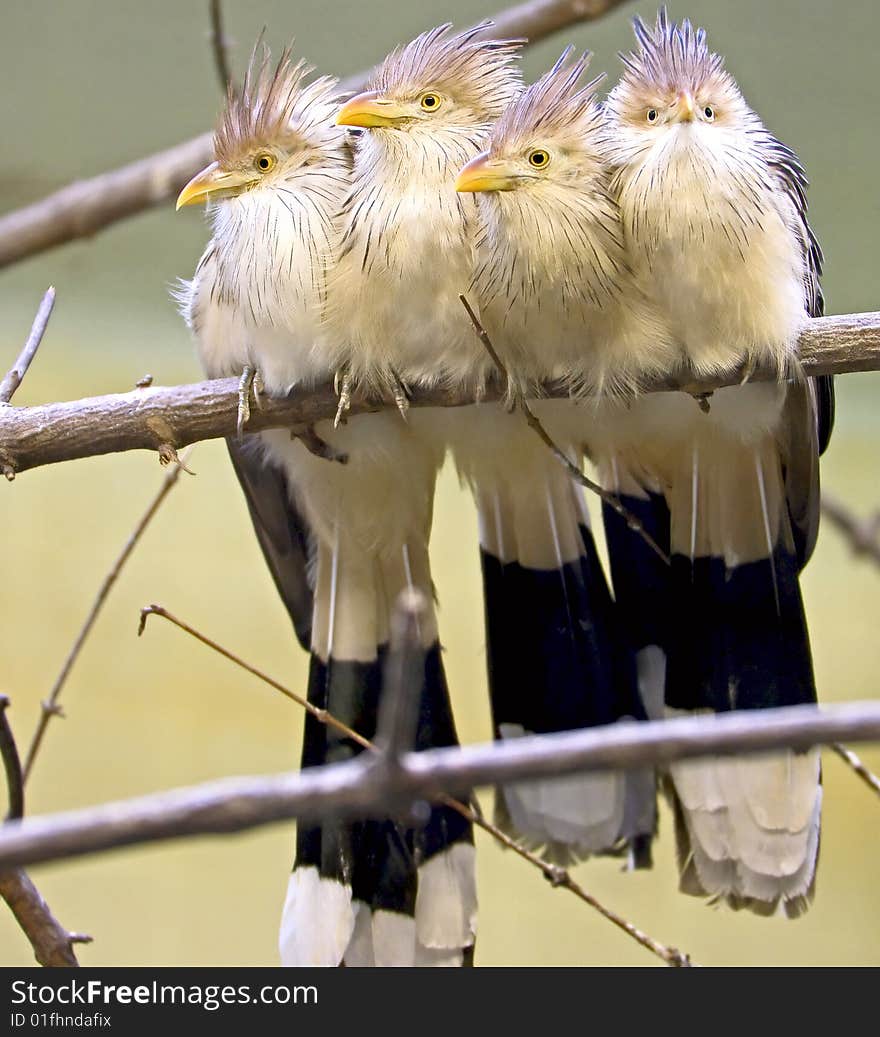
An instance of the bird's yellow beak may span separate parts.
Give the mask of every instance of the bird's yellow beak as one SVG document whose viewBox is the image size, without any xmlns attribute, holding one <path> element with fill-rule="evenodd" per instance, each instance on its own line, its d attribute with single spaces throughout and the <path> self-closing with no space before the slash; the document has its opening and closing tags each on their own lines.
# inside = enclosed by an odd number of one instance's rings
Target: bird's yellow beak
<svg viewBox="0 0 880 1037">
<path fill-rule="evenodd" d="M 455 184 L 456 191 L 464 193 L 512 190 L 515 187 L 518 179 L 517 175 L 504 163 L 491 159 L 488 152 L 483 152 L 470 161 L 461 169 Z"/>
<path fill-rule="evenodd" d="M 205 201 L 211 195 L 221 193 L 226 196 L 237 194 L 246 187 L 260 179 L 259 174 L 240 171 L 229 171 L 221 169 L 217 162 L 213 162 L 191 179 L 181 191 L 176 202 L 176 210 Z"/>
<path fill-rule="evenodd" d="M 357 95 L 347 101 L 338 112 L 336 121 L 338 125 L 372 128 L 389 128 L 397 126 L 403 120 L 411 116 L 410 110 L 406 107 L 386 98 L 381 97 L 377 91 L 368 91 Z"/>
<path fill-rule="evenodd" d="M 682 91 L 677 98 L 677 110 L 678 120 L 682 122 L 688 122 L 693 121 L 695 114 L 694 98 L 689 91 Z"/>
</svg>

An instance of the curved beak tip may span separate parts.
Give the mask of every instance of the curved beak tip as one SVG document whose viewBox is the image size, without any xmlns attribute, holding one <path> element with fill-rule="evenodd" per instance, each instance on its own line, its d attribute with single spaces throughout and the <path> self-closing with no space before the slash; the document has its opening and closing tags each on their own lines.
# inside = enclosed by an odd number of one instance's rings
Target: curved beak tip
<svg viewBox="0 0 880 1037">
<path fill-rule="evenodd" d="M 367 91 L 353 97 L 343 104 L 336 116 L 336 125 L 369 128 L 394 126 L 405 114 L 402 108 L 380 97 L 377 91 Z"/>
<path fill-rule="evenodd" d="M 455 183 L 455 190 L 460 193 L 473 193 L 505 190 L 509 190 L 514 186 L 515 178 L 508 172 L 490 163 L 487 153 L 482 153 L 465 165 L 459 173 Z"/>
</svg>

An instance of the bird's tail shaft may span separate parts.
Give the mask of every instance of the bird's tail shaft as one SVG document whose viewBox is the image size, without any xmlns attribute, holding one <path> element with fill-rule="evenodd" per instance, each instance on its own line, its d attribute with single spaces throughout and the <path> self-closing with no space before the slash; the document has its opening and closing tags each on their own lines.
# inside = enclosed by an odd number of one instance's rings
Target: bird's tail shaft
<svg viewBox="0 0 880 1037">
<path fill-rule="evenodd" d="M 590 529 L 588 514 L 581 493 L 561 466 L 522 423 L 521 448 L 512 450 L 509 465 L 473 479 L 479 514 L 490 692 L 496 735 L 503 738 L 581 728 L 644 715 L 636 695 L 633 661 L 622 645 L 618 622 Z M 650 840 L 655 824 L 654 785 L 651 773 L 587 775 L 521 783 L 502 787 L 496 800 L 499 821 L 553 856 L 564 858 L 621 848 L 627 841 Z"/>
<path fill-rule="evenodd" d="M 670 496 L 672 564 L 666 702 L 668 712 L 747 709 L 816 702 L 808 635 L 798 577 L 800 566 L 786 503 L 783 469 L 776 441 L 770 434 L 747 442 L 715 433 L 694 439 L 673 473 Z M 726 897 L 731 904 L 770 914 L 780 903 L 790 915 L 804 910 L 813 887 L 818 849 L 821 796 L 819 756 L 817 750 L 677 763 L 669 768 L 675 801 L 683 889 Z"/>
<path fill-rule="evenodd" d="M 296 857 L 281 925 L 281 954 L 283 964 L 358 965 L 460 965 L 474 943 L 476 903 L 472 833 L 466 820 L 447 806 L 434 806 L 421 826 L 395 818 L 349 822 L 330 821 L 298 830 Z M 419 587 L 430 602 L 431 589 L 426 544 L 409 544 L 386 556 L 365 553 L 341 538 L 331 546 L 318 547 L 309 700 L 371 740 L 375 735 L 391 615 L 398 594 L 407 587 Z M 421 686 L 416 749 L 457 744 L 432 607 L 420 619 L 420 637 L 426 654 Z M 304 734 L 303 767 L 350 759 L 361 750 L 352 741 L 309 714 Z"/>
</svg>

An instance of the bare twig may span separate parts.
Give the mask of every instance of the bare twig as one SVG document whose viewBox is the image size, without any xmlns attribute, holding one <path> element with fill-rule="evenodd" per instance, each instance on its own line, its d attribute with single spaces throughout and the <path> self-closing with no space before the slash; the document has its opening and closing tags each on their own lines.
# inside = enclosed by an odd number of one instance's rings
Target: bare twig
<svg viewBox="0 0 880 1037">
<path fill-rule="evenodd" d="M 869 788 L 876 793 L 880 795 L 880 779 L 869 770 L 862 761 L 859 756 L 843 745 L 835 742 L 830 744 L 830 748 L 838 755 Z"/>
<path fill-rule="evenodd" d="M 222 6 L 221 0 L 209 0 L 210 18 L 210 39 L 215 65 L 223 92 L 234 92 L 235 88 L 230 65 L 229 54 L 230 42 L 224 32 Z"/>
<path fill-rule="evenodd" d="M 173 199 L 187 181 L 213 158 L 213 136 L 207 133 L 200 136 L 109 172 L 71 184 L 41 200 L 0 218 L 0 267 L 72 240 L 89 237 L 113 223 Z M 502 11 L 494 17 L 495 26 L 490 32 L 499 37 L 525 37 L 534 42 L 566 26 L 599 17 L 624 0 L 529 0 Z M 342 80 L 341 89 L 355 91 L 364 87 L 370 73 L 362 73 Z"/>
<path fill-rule="evenodd" d="M 6 902 L 32 946 L 37 961 L 44 966 L 78 967 L 78 962 L 72 948 L 75 943 L 90 942 L 90 937 L 67 932 L 53 916 L 47 904 L 25 872 L 18 867 L 0 872 L 0 894 Z M 9 808 L 6 822 L 21 819 L 24 810 L 23 781 L 18 750 L 6 713 L 9 702 L 7 696 L 0 696 L 0 749 L 7 781 Z"/>
<path fill-rule="evenodd" d="M 403 727 L 409 720 L 398 711 L 405 701 L 407 689 L 420 684 L 412 678 L 418 658 L 423 658 L 418 633 L 418 619 L 425 603 L 403 601 L 395 616 L 396 637 L 386 674 L 386 681 L 390 680 L 391 702 L 384 701 L 380 724 L 379 743 L 369 741 L 327 711 L 318 708 L 233 653 L 172 615 L 160 606 L 152 605 L 142 609 L 139 631 L 142 635 L 149 614 L 162 617 L 306 709 L 321 722 L 334 727 L 380 759 L 368 765 L 364 783 L 386 790 L 376 809 L 387 812 L 390 802 L 411 803 L 420 797 L 405 795 L 399 799 L 394 789 L 402 749 L 408 736 Z M 673 948 L 669 948 L 645 934 L 611 909 L 607 908 L 572 879 L 566 871 L 541 859 L 538 855 L 525 848 L 462 801 L 440 793 L 423 797 L 442 803 L 491 836 L 498 842 L 541 871 L 555 887 L 567 889 L 672 966 L 691 965 L 690 958 Z"/>
<path fill-rule="evenodd" d="M 523 391 L 515 385 L 491 340 L 465 295 L 459 297 L 472 323 L 475 333 L 485 348 L 500 374 L 507 383 L 515 406 L 520 409 L 526 422 L 566 470 L 574 481 L 595 494 L 615 511 L 626 523 L 628 528 L 638 535 L 666 565 L 671 565 L 671 558 L 657 543 L 638 518 L 623 505 L 618 496 L 587 476 L 555 442 L 530 407 Z"/>
<path fill-rule="evenodd" d="M 14 736 L 8 721 L 6 711 L 9 705 L 8 696 L 0 695 L 0 753 L 2 757 L 7 786 L 8 804 L 7 820 L 20 819 L 24 812 L 24 788 L 20 760 Z"/>
<path fill-rule="evenodd" d="M 29 778 L 51 717 L 63 715 L 58 700 L 68 677 L 91 631 L 110 592 L 128 559 L 167 496 L 176 484 L 185 465 L 182 463 L 173 467 L 164 478 L 158 491 L 127 539 L 121 551 L 104 577 L 84 623 L 79 632 L 45 701 L 41 702 L 42 712 L 28 750 L 24 767 L 24 782 Z"/>
<path fill-rule="evenodd" d="M 77 458 L 135 449 L 157 450 L 163 444 L 179 449 L 196 441 L 235 435 L 238 408 L 238 378 L 230 378 L 174 387 L 145 387 L 125 393 L 26 408 L 0 407 L 0 465 L 14 472 Z M 798 342 L 805 374 L 829 374 L 880 369 L 880 312 L 814 319 L 809 323 Z M 294 390 L 285 398 L 262 396 L 260 408 L 252 410 L 247 428 L 252 432 L 274 427 L 305 428 L 335 417 L 338 401 L 331 384 Z M 474 399 L 442 388 L 414 391 L 408 403 L 415 407 L 465 406 L 473 403 Z M 354 415 L 395 405 L 393 400 L 384 401 L 354 396 L 349 414 Z M 674 378 L 646 387 L 645 391 L 669 391 L 683 388 Z M 713 390 L 725 384 L 740 384 L 740 371 L 703 386 Z M 481 399 L 502 400 L 503 386 L 491 385 Z M 546 386 L 545 397 L 568 397 L 565 388 Z M 751 380 L 772 379 L 770 372 L 756 371 Z"/>
<path fill-rule="evenodd" d="M 367 757 L 295 773 L 227 779 L 65 813 L 11 822 L 0 828 L 0 867 L 79 856 L 110 848 L 202 834 L 239 831 L 286 819 L 383 816 L 387 799 L 428 800 L 481 786 L 535 778 L 558 777 L 576 772 L 658 765 L 682 759 L 807 747 L 839 741 L 880 741 L 880 702 L 863 702 L 823 708 L 804 706 L 741 711 L 587 729 L 470 746 L 436 749 L 404 754 L 392 777 L 377 781 Z"/>
<path fill-rule="evenodd" d="M 394 764 L 402 753 L 411 749 L 415 740 L 419 702 L 414 690 L 420 688 L 423 682 L 425 651 L 421 640 L 420 629 L 427 615 L 427 603 L 423 593 L 414 588 L 401 594 L 392 615 L 391 648 L 383 673 L 382 692 L 375 742 L 387 763 Z"/>
<path fill-rule="evenodd" d="M 856 556 L 866 556 L 876 565 L 880 566 L 880 511 L 875 511 L 864 519 L 860 519 L 838 498 L 823 491 L 821 503 L 823 515 L 844 535 Z"/>
<path fill-rule="evenodd" d="M 26 873 L 21 868 L 0 872 L 0 894 L 6 902 L 31 945 L 38 963 L 48 967 L 80 967 L 73 949 L 74 944 L 91 943 L 92 937 L 67 931 L 53 915 L 50 908 Z"/>
<path fill-rule="evenodd" d="M 0 405 L 8 404 L 22 381 L 40 345 L 54 306 L 56 293 L 54 287 L 50 286 L 45 293 L 39 307 L 26 342 L 14 364 L 0 383 Z"/>
</svg>

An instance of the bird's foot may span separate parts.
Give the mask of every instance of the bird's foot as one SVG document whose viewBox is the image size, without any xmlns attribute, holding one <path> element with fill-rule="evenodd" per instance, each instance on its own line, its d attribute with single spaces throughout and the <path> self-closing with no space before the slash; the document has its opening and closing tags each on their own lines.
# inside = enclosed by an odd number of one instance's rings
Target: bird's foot
<svg viewBox="0 0 880 1037">
<path fill-rule="evenodd" d="M 348 455 L 344 452 L 338 451 L 315 431 L 314 424 L 295 428 L 291 430 L 291 438 L 299 439 L 310 453 L 322 459 L 343 464 L 348 463 Z"/>
<path fill-rule="evenodd" d="M 264 391 L 264 386 L 262 377 L 257 368 L 248 364 L 244 369 L 239 382 L 238 395 L 238 406 L 236 427 L 238 436 L 242 436 L 244 429 L 250 418 L 250 395 L 253 390 L 255 406 L 261 407 L 260 393 Z"/>
<path fill-rule="evenodd" d="M 740 381 L 740 385 L 744 385 L 748 383 L 754 375 L 758 366 L 756 357 L 750 354 L 746 359 L 742 369 L 742 376 Z"/>
<path fill-rule="evenodd" d="M 710 400 L 713 394 L 713 391 L 703 392 L 696 391 L 691 393 L 699 408 L 704 414 L 709 414 L 711 409 Z"/>
<path fill-rule="evenodd" d="M 505 389 L 502 401 L 506 413 L 511 413 L 521 406 L 526 399 L 523 387 L 517 379 L 508 372 L 505 379 Z"/>
<path fill-rule="evenodd" d="M 351 405 L 351 377 L 347 368 L 343 368 L 336 371 L 334 375 L 334 391 L 338 398 L 338 404 L 333 427 L 337 428 L 346 421 L 346 415 Z"/>
<path fill-rule="evenodd" d="M 392 375 L 393 381 L 392 390 L 395 403 L 402 418 L 407 421 L 408 411 L 410 406 L 409 397 L 406 386 L 396 373 Z"/>
</svg>

